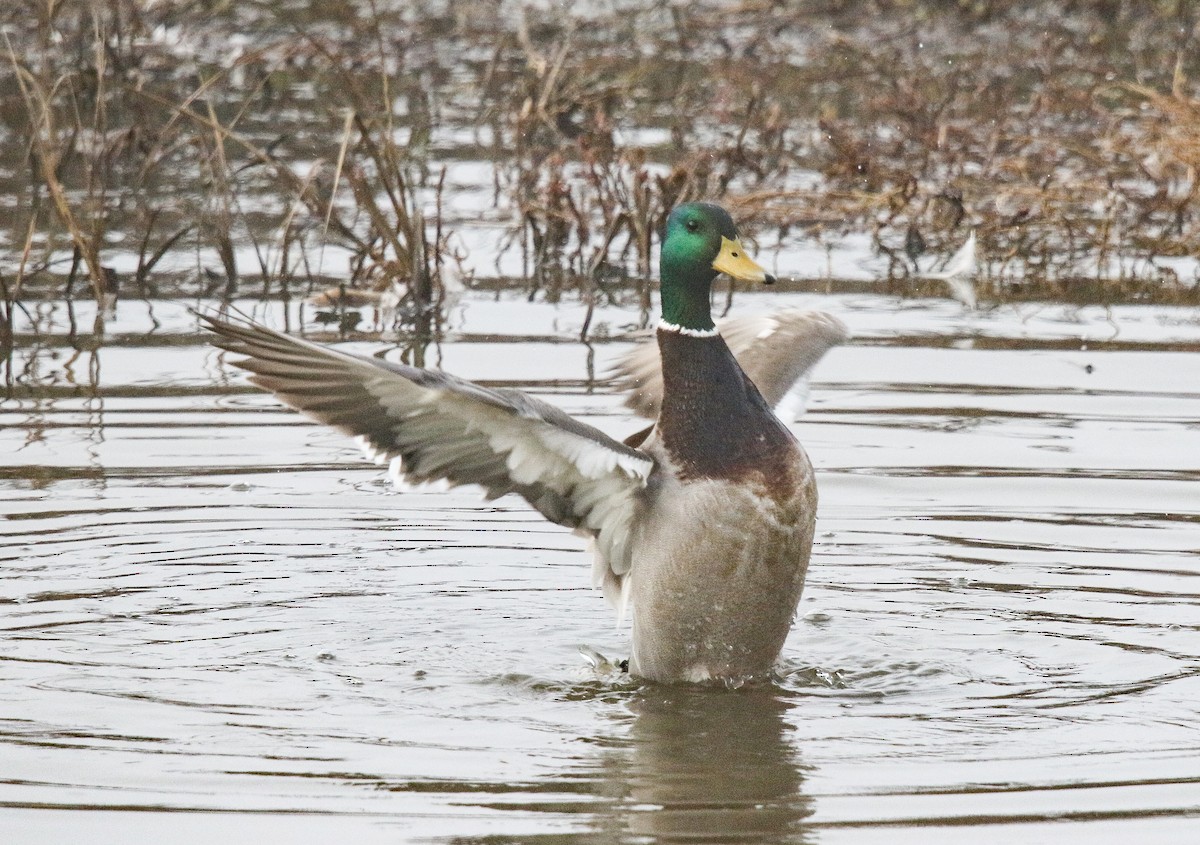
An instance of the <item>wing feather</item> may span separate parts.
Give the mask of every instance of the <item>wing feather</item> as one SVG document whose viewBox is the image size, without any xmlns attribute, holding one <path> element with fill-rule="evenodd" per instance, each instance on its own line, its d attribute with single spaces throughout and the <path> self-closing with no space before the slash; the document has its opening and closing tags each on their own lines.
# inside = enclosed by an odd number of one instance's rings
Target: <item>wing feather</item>
<svg viewBox="0 0 1200 845">
<path fill-rule="evenodd" d="M 803 379 L 828 350 L 849 338 L 848 329 L 841 320 L 825 312 L 802 309 L 786 309 L 772 314 L 732 318 L 717 322 L 718 329 L 745 373 L 758 388 L 770 406 L 775 407 L 794 386 Z M 662 390 L 661 366 L 657 344 L 651 341 L 639 345 L 616 364 L 613 370 L 618 388 L 629 392 L 625 404 L 641 416 L 656 420 L 661 406 Z"/>
<path fill-rule="evenodd" d="M 654 467 L 653 459 L 539 400 L 515 390 L 487 388 L 450 375 L 356 355 L 287 335 L 248 320 L 201 314 L 201 318 L 216 335 L 215 345 L 247 357 L 234 363 L 252 374 L 250 380 L 307 416 L 358 438 L 366 453 L 380 463 L 389 462 L 403 479 L 418 482 L 446 479 L 451 485 L 478 484 L 492 499 L 511 492 L 519 494 L 551 521 L 573 528 L 595 539 L 597 551 L 614 575 L 629 571 L 630 541 L 641 502 L 641 494 Z"/>
</svg>

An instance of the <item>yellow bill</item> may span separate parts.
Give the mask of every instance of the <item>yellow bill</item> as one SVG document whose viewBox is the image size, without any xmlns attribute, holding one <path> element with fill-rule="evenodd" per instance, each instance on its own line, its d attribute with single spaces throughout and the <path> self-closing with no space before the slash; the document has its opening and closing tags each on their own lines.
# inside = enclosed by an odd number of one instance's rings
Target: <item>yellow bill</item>
<svg viewBox="0 0 1200 845">
<path fill-rule="evenodd" d="M 739 239 L 730 239 L 726 237 L 722 237 L 720 252 L 712 264 L 713 268 L 738 280 L 774 284 L 777 279 L 748 256 Z"/>
</svg>

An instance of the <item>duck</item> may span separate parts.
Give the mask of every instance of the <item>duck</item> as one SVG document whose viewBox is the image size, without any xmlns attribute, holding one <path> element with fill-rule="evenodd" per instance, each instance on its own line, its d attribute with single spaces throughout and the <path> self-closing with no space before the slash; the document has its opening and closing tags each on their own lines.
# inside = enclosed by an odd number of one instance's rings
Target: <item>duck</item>
<svg viewBox="0 0 1200 845">
<path fill-rule="evenodd" d="M 375 316 L 374 322 L 376 329 L 388 329 L 396 324 L 402 304 L 411 299 L 411 277 L 401 273 L 393 261 L 378 265 L 375 280 L 370 287 L 359 288 L 342 285 L 332 286 L 308 296 L 304 302 L 317 310 L 316 321 L 326 323 L 336 322 L 344 323 L 343 328 L 352 329 L 358 324 L 360 317 L 347 309 L 372 308 Z M 434 293 L 435 304 L 445 315 L 456 306 L 466 289 L 464 282 L 465 275 L 460 255 L 447 256 L 447 262 L 438 268 Z"/>
<path fill-rule="evenodd" d="M 355 437 L 370 457 L 389 463 L 393 476 L 409 483 L 436 481 L 480 486 L 489 500 L 515 492 L 547 519 L 591 539 L 594 583 L 632 626 L 628 674 L 648 682 L 741 685 L 771 678 L 800 601 L 812 549 L 818 498 L 814 469 L 803 447 L 737 359 L 711 317 L 710 292 L 718 273 L 752 284 L 772 284 L 777 279 L 750 257 L 727 210 L 713 203 L 692 202 L 676 206 L 668 216 L 660 246 L 661 317 L 655 335 L 661 374 L 636 402 L 656 418 L 651 426 L 621 441 L 519 390 L 482 386 L 447 373 L 354 354 L 282 333 L 236 314 L 200 314 L 216 346 L 244 357 L 232 363 L 250 373 L 250 381 L 308 417 Z M 796 365 L 756 365 L 773 399 Z M 824 335 L 837 336 L 837 325 L 828 325 Z"/>
</svg>

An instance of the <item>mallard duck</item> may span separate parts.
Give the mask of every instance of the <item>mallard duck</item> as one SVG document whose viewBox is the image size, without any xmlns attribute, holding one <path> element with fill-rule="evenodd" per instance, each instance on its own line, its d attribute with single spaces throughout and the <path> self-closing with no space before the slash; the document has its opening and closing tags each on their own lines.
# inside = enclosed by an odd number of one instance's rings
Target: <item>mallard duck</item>
<svg viewBox="0 0 1200 845">
<path fill-rule="evenodd" d="M 359 438 L 366 451 L 409 481 L 443 480 L 481 485 L 489 498 L 517 492 L 548 519 L 592 538 L 595 551 L 593 576 L 606 595 L 633 622 L 629 673 L 653 681 L 742 683 L 769 675 L 780 653 L 801 594 L 812 545 L 817 501 L 814 473 L 804 450 L 737 362 L 710 317 L 710 288 L 719 271 L 739 280 L 771 284 L 775 279 L 747 255 L 728 212 L 712 203 L 688 203 L 671 211 L 661 246 L 661 317 L 656 336 L 662 363 L 662 408 L 653 427 L 621 442 L 539 400 L 515 390 L 487 388 L 444 373 L 354 355 L 283 334 L 252 322 L 202 315 L 222 348 L 248 356 L 236 364 L 254 374 L 251 380 L 304 414 Z"/>
</svg>

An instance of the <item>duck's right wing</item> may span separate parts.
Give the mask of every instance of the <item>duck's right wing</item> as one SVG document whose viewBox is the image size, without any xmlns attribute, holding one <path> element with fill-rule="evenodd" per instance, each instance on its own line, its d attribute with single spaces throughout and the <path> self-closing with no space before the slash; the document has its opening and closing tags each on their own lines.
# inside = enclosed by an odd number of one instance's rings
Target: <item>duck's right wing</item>
<svg viewBox="0 0 1200 845">
<path fill-rule="evenodd" d="M 802 309 L 786 309 L 775 313 L 726 319 L 718 322 L 718 329 L 740 365 L 771 407 L 775 407 L 796 383 L 805 377 L 826 352 L 849 337 L 848 329 L 841 320 L 825 312 Z M 653 341 L 641 344 L 619 361 L 614 370 L 619 388 L 629 392 L 625 404 L 641 416 L 656 420 L 661 406 L 662 388 L 661 365 L 657 345 Z"/>
<path fill-rule="evenodd" d="M 368 455 L 381 462 L 391 460 L 393 473 L 415 482 L 444 479 L 453 484 L 480 484 L 491 499 L 514 491 L 550 520 L 591 535 L 613 575 L 622 576 L 630 566 L 631 540 L 641 494 L 654 467 L 654 459 L 520 391 L 488 388 L 442 373 L 355 355 L 275 331 L 249 320 L 200 314 L 222 348 L 247 356 L 235 364 L 253 374 L 250 381 L 274 393 L 281 401 L 308 416 L 358 438 Z"/>
</svg>

